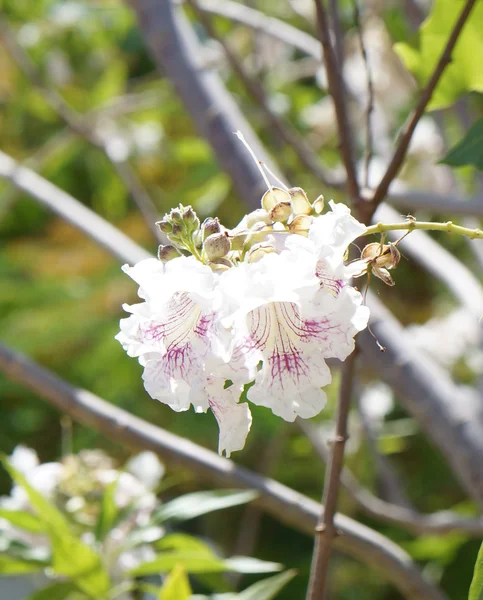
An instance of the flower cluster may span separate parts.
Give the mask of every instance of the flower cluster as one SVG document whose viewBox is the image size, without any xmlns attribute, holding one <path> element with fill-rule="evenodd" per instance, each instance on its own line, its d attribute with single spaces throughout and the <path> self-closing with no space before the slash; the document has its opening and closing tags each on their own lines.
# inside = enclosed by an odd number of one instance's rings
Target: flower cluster
<svg viewBox="0 0 483 600">
<path fill-rule="evenodd" d="M 143 378 L 147 392 L 176 411 L 185 411 L 192 405 L 197 412 L 212 410 L 220 429 L 219 453 L 243 449 L 251 424 L 249 405 L 239 401 L 244 388 L 249 402 L 267 407 L 287 421 L 316 416 L 325 405 L 326 397 L 322 389 L 332 380 L 325 358 L 345 359 L 353 350 L 355 334 L 366 327 L 369 314 L 358 291 L 350 285 L 350 272 L 344 263 L 349 244 L 365 231 L 365 226 L 354 219 L 345 205 L 330 202 L 330 211 L 322 215 L 323 198 L 319 197 L 312 205 L 301 188 L 286 190 L 271 187 L 262 197 L 262 207 L 246 216 L 234 230 L 227 230 L 215 219 L 207 219 L 201 226 L 191 207 L 175 209 L 158 224 L 173 244 L 160 247 L 157 259 L 146 259 L 131 267 L 126 265 L 122 268 L 139 286 L 140 303 L 123 307 L 131 315 L 121 321 L 121 331 L 117 337 L 129 355 L 138 358 L 144 369 Z"/>
</svg>

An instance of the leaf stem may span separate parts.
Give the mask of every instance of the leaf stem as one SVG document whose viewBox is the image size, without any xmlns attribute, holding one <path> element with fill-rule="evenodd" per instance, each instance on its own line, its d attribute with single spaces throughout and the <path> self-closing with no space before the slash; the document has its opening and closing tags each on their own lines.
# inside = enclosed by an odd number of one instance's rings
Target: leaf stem
<svg viewBox="0 0 483 600">
<path fill-rule="evenodd" d="M 471 239 L 483 239 L 483 231 L 480 229 L 473 229 L 454 224 L 452 221 L 442 222 L 427 222 L 410 220 L 400 223 L 382 223 L 380 222 L 368 227 L 362 236 L 400 230 L 410 231 L 417 230 L 423 230 L 440 231 L 467 236 Z"/>
</svg>

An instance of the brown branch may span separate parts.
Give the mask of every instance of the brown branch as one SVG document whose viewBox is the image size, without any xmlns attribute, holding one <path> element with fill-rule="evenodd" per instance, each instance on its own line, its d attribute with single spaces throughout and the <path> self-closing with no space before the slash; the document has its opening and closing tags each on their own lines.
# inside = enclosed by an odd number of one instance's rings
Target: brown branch
<svg viewBox="0 0 483 600">
<path fill-rule="evenodd" d="M 364 159 L 364 169 L 363 186 L 368 189 L 369 183 L 369 175 L 370 163 L 372 156 L 372 139 L 371 118 L 374 107 L 374 88 L 372 74 L 365 45 L 358 3 L 358 0 L 353 0 L 353 12 L 355 24 L 358 34 L 361 52 L 366 71 L 366 76 L 368 96 L 366 111 L 366 137 Z"/>
<path fill-rule="evenodd" d="M 353 154 L 351 132 L 346 107 L 346 96 L 344 83 L 341 71 L 339 70 L 334 50 L 331 43 L 328 22 L 323 0 L 315 0 L 315 5 L 316 9 L 319 34 L 322 46 L 329 89 L 333 99 L 339 133 L 341 153 L 347 176 L 347 185 L 350 197 L 355 207 L 360 204 L 360 192 L 353 158 Z"/>
<path fill-rule="evenodd" d="M 330 175 L 322 166 L 317 155 L 295 128 L 284 122 L 271 110 L 262 85 L 257 79 L 248 74 L 241 62 L 222 37 L 218 35 L 210 19 L 196 0 L 185 0 L 194 9 L 199 19 L 211 38 L 217 41 L 223 49 L 229 63 L 243 84 L 249 94 L 260 107 L 274 131 L 286 145 L 292 148 L 302 164 L 318 178 L 324 184 L 331 187 L 341 187 L 344 182 Z"/>
<path fill-rule="evenodd" d="M 392 159 L 370 202 L 365 204 L 367 211 L 365 222 L 369 222 L 370 218 L 379 204 L 384 200 L 388 192 L 390 185 L 399 172 L 405 158 L 413 133 L 429 102 L 446 67 L 451 61 L 452 53 L 461 32 L 477 0 L 467 0 L 467 1 L 460 15 L 455 24 L 444 49 L 426 86 L 421 93 L 418 104 L 408 118 L 403 128 L 398 145 L 395 151 Z"/>
<path fill-rule="evenodd" d="M 483 516 L 471 518 L 461 516 L 450 510 L 439 511 L 431 514 L 422 514 L 412 509 L 388 502 L 378 497 L 360 483 L 348 468 L 344 467 L 341 473 L 341 483 L 361 510 L 367 515 L 379 521 L 396 525 L 417 535 L 445 535 L 454 531 L 458 531 L 472 537 L 479 538 L 483 537 Z M 297 419 L 296 423 L 299 428 L 309 440 L 318 456 L 327 464 L 329 457 L 329 452 L 326 441 L 309 421 Z"/>
<path fill-rule="evenodd" d="M 130 448 L 150 450 L 175 466 L 188 469 L 199 477 L 217 485 L 255 489 L 259 494 L 256 503 L 264 510 L 288 526 L 311 535 L 321 509 L 318 503 L 275 481 L 256 474 L 202 447 L 130 414 L 87 391 L 73 386 L 25 357 L 0 343 L 0 370 L 8 377 L 38 394 L 61 411 L 112 440 Z M 379 533 L 343 515 L 335 515 L 335 526 L 344 533 L 335 540 L 335 546 L 376 569 L 391 581 L 408 600 L 445 600 L 444 594 L 424 579 L 410 557 L 395 544 Z"/>
<path fill-rule="evenodd" d="M 323 600 L 326 596 L 328 568 L 334 540 L 338 535 L 337 529 L 334 518 L 340 484 L 340 480 L 343 463 L 345 445 L 348 435 L 348 420 L 354 377 L 356 350 L 346 360 L 343 365 L 341 375 L 341 385 L 337 410 L 335 438 L 333 443 L 329 465 L 326 473 L 323 497 L 324 508 L 319 518 L 315 531 L 315 545 L 312 561 L 307 600 Z"/>
</svg>

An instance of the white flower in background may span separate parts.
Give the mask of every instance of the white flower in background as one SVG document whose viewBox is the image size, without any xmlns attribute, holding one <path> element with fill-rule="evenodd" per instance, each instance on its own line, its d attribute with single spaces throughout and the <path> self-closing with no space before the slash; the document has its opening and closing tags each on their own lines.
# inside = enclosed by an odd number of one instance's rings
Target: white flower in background
<svg viewBox="0 0 483 600">
<path fill-rule="evenodd" d="M 350 285 L 350 270 L 343 264 L 348 247 L 367 228 L 353 218 L 345 205 L 331 202 L 329 213 L 320 216 L 324 203 L 321 196 L 311 205 L 301 188 L 286 190 L 270 187 L 262 199 L 262 208 L 250 213 L 229 233 L 214 219 L 207 219 L 202 227 L 190 207 L 173 209 L 158 225 L 174 245 L 160 247 L 158 259 L 145 259 L 133 267 L 124 266 L 123 270 L 139 284 L 139 295 L 144 301 L 133 306 L 123 306 L 132 316 L 121 321 L 121 331 L 117 338 L 130 356 L 137 357 L 144 368 L 143 378 L 147 393 L 178 411 L 185 411 L 192 405 L 197 412 L 212 411 L 220 427 L 219 452 L 227 455 L 243 447 L 251 425 L 249 406 L 239 401 L 245 385 L 252 384 L 247 393 L 248 401 L 269 408 L 287 421 L 316 416 L 325 405 L 326 397 L 322 388 L 332 380 L 325 358 L 345 359 L 354 349 L 354 336 L 367 325 L 369 314 L 358 291 Z M 180 256 L 181 251 L 188 251 L 192 256 Z"/>
</svg>

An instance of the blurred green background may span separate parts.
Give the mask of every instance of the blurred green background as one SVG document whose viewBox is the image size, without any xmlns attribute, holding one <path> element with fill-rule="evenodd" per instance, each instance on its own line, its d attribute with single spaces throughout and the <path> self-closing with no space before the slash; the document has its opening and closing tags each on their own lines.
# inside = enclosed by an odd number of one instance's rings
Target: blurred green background
<svg viewBox="0 0 483 600">
<path fill-rule="evenodd" d="M 234 226 L 247 210 L 233 192 L 229 178 L 220 172 L 208 144 L 200 138 L 167 79 L 155 71 L 133 14 L 121 0 L 79 1 L 31 0 L 2 0 L 1 19 L 33 62 L 44 85 L 59 92 L 69 105 L 91 118 L 90 125 L 100 132 L 111 155 L 125 157 L 151 197 L 160 216 L 179 203 L 193 205 L 201 219 L 216 214 L 227 227 Z M 0 338 L 73 383 L 143 418 L 216 451 L 218 430 L 212 415 L 178 414 L 149 398 L 142 386 L 141 368 L 114 339 L 122 313 L 121 304 L 135 302 L 136 290 L 114 259 L 83 234 L 2 180 L 0 186 Z M 31 167 L 115 225 L 151 252 L 156 252 L 156 240 L 106 154 L 69 130 L 15 63 L 4 45 L 0 45 L 0 148 Z M 469 515 L 477 511 L 458 486 L 445 462 L 395 400 L 378 430 L 378 450 L 390 459 L 415 506 L 424 513 L 451 507 Z M 338 144 L 336 136 L 314 112 L 327 95 L 317 83 L 317 70 L 307 68 L 307 76 L 288 77 L 282 66 L 271 65 L 261 42 L 246 29 L 217 18 L 218 33 L 227 35 L 268 88 L 273 106 L 313 143 L 326 165 L 338 165 Z M 244 451 L 236 454 L 233 459 L 255 470 L 267 469 L 268 474 L 300 492 L 319 500 L 325 470 L 304 435 L 263 408 L 253 407 L 253 427 Z M 344 491 L 340 500 L 340 510 L 387 535 L 406 549 L 453 600 L 465 600 L 479 543 L 461 534 L 415 537 L 403 530 L 366 518 Z M 70 435 L 69 423 L 39 397 L 0 375 L 0 448 L 7 453 L 20 443 L 36 448 L 42 460 L 57 459 Z M 403 323 L 421 323 L 453 306 L 447 293 L 412 261 L 404 261 L 397 273 L 397 292 L 374 286 Z M 279 597 L 286 600 L 304 597 L 313 542 L 263 514 L 253 555 L 298 569 L 299 574 Z M 346 557 L 337 554 L 331 571 L 337 600 L 395 600 L 401 597 L 376 573 Z M 324 190 L 299 164 L 293 151 L 279 146 L 256 106 L 252 103 L 237 80 L 222 63 L 223 79 L 264 141 L 293 179 L 292 184 L 304 187 L 312 199 Z M 239 525 L 259 517 L 240 508 L 197 520 L 190 530 L 214 538 L 230 553 L 239 548 Z M 377 472 L 356 414 L 347 462 L 363 484 L 378 490 Z M 410 37 L 410 23 L 400 2 L 377 4 L 378 23 L 388 44 Z M 72 424 L 72 450 L 100 447 L 122 460 L 128 451 L 87 428 Z M 267 1 L 251 4 L 306 30 L 307 22 L 287 4 Z M 193 474 L 168 468 L 170 486 L 165 498 L 201 487 Z M 405 177 L 421 186 L 433 184 L 426 173 L 417 171 L 423 160 L 417 153 L 410 156 Z M 338 376 L 329 390 L 330 404 L 317 421 L 330 429 Z M 450 139 L 457 139 L 463 127 L 449 114 L 443 114 L 444 128 Z M 396 132 L 412 99 L 408 96 L 394 112 L 390 133 Z M 473 257 L 462 240 L 451 240 L 449 249 L 470 264 Z M 461 359 L 453 369 L 461 381 L 474 382 L 474 374 Z M 349 31 L 353 20 L 349 2 L 341 2 L 344 25 Z M 293 68 L 303 63 L 300 55 L 278 53 Z M 446 167 L 435 166 L 430 155 L 432 177 L 444 179 Z M 460 181 L 471 190 L 473 174 L 463 170 Z M 1 473 L 0 493 L 8 493 L 9 479 Z M 377 379 L 378 373 L 363 373 L 366 383 Z M 213 61 L 220 61 L 218 48 L 213 45 Z"/>
</svg>

